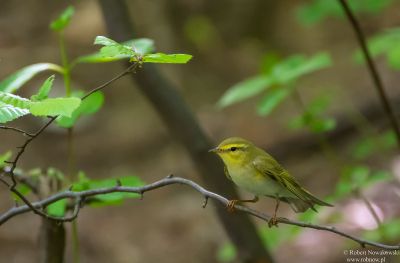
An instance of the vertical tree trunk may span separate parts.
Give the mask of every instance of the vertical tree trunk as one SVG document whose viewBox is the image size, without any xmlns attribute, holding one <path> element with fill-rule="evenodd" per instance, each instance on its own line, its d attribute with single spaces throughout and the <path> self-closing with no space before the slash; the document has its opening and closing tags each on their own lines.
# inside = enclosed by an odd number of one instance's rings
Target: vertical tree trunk
<svg viewBox="0 0 400 263">
<path fill-rule="evenodd" d="M 210 141 L 200 127 L 196 119 L 189 108 L 175 88 L 160 74 L 156 67 L 147 64 L 134 78 L 137 82 L 140 89 L 157 111 L 172 135 L 186 148 L 189 153 L 192 160 L 196 166 L 207 188 L 234 199 L 238 196 L 232 185 L 226 182 L 221 164 L 216 157 L 207 152 L 211 147 Z M 240 261 L 248 263 L 266 263 L 273 262 L 272 258 L 264 246 L 253 223 L 247 215 L 239 213 L 233 214 L 227 213 L 225 208 L 218 207 L 216 210 L 217 214 L 229 237 L 236 247 Z M 126 4 L 123 0 L 99 0 L 110 36 L 117 41 L 124 41 L 134 37 L 134 31 L 130 21 L 128 10 Z"/>
<path fill-rule="evenodd" d="M 65 240 L 65 229 L 63 224 L 50 220 L 46 219 L 42 219 L 42 224 L 40 229 L 39 242 L 40 251 L 39 252 L 39 263 L 62 263 L 64 258 Z"/>
</svg>

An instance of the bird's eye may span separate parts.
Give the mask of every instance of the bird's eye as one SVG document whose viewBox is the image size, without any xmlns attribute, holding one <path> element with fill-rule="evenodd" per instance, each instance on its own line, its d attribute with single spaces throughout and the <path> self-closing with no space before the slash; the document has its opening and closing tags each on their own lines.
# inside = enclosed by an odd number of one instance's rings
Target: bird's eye
<svg viewBox="0 0 400 263">
<path fill-rule="evenodd" d="M 237 147 L 231 147 L 230 149 L 232 152 L 237 150 Z"/>
</svg>

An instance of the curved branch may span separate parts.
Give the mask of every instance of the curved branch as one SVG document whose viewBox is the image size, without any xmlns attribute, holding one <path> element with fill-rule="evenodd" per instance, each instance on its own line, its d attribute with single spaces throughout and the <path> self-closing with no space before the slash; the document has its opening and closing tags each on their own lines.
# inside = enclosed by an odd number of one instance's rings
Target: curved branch
<svg viewBox="0 0 400 263">
<path fill-rule="evenodd" d="M 168 185 L 177 184 L 181 184 L 189 186 L 202 194 L 205 200 L 202 206 L 205 207 L 208 199 L 212 199 L 226 206 L 229 201 L 227 198 L 213 192 L 209 191 L 198 184 L 190 180 L 178 177 L 169 176 L 165 178 L 150 184 L 138 187 L 130 187 L 122 186 L 117 182 L 115 187 L 95 189 L 78 192 L 76 192 L 69 190 L 58 193 L 40 201 L 31 204 L 36 208 L 45 207 L 61 199 L 72 198 L 76 200 L 73 215 L 67 218 L 58 218 L 55 220 L 64 221 L 70 221 L 78 215 L 81 201 L 93 196 L 117 192 L 125 192 L 142 194 L 148 191 L 154 190 Z M 324 226 L 292 220 L 284 218 L 278 218 L 279 223 L 320 230 L 327 231 L 355 241 L 363 247 L 368 245 L 374 247 L 391 250 L 396 250 L 400 249 L 400 245 L 388 245 L 376 242 L 370 241 L 351 235 L 339 230 L 332 226 Z M 0 225 L 5 223 L 10 219 L 18 215 L 31 211 L 28 205 L 17 207 L 13 207 L 6 212 L 0 215 Z M 269 215 L 247 207 L 239 205 L 235 205 L 236 210 L 244 212 L 267 222 L 270 220 L 271 216 Z"/>
</svg>

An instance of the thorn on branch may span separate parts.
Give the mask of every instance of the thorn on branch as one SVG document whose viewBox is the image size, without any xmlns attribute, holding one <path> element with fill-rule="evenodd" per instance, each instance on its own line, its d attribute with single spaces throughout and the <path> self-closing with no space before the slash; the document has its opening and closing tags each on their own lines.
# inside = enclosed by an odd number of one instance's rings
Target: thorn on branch
<svg viewBox="0 0 400 263">
<path fill-rule="evenodd" d="M 207 207 L 209 197 L 207 196 L 205 196 L 204 199 L 202 206 L 202 208 L 206 208 L 206 205 Z"/>
<path fill-rule="evenodd" d="M 170 179 L 174 177 L 174 175 L 173 174 L 169 174 L 166 178 Z"/>
<path fill-rule="evenodd" d="M 366 248 L 366 244 L 364 243 L 360 243 L 360 244 L 362 248 Z"/>
<path fill-rule="evenodd" d="M 120 179 L 116 179 L 116 186 L 118 187 L 122 186 L 122 183 Z"/>
</svg>

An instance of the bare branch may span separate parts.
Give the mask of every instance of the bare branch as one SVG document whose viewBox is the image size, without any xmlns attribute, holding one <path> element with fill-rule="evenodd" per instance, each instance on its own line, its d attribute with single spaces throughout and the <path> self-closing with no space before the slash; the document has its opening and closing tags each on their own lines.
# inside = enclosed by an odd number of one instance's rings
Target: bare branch
<svg viewBox="0 0 400 263">
<path fill-rule="evenodd" d="M 352 12 L 346 0 L 338 0 L 342 7 L 355 33 L 360 46 L 367 63 L 368 69 L 380 98 L 383 108 L 386 114 L 390 121 L 397 138 L 398 147 L 400 148 L 400 128 L 396 117 L 387 95 L 385 91 L 383 83 L 373 60 L 367 46 L 364 34 L 356 18 Z"/>
<path fill-rule="evenodd" d="M 9 130 L 11 130 L 22 134 L 26 136 L 32 137 L 34 135 L 32 134 L 27 132 L 21 129 L 14 127 L 7 126 L 1 125 L 0 124 L 0 129 Z"/>
<path fill-rule="evenodd" d="M 136 62 L 131 65 L 125 70 L 110 80 L 96 88 L 90 91 L 81 98 L 83 100 L 90 96 L 92 94 L 103 89 L 107 86 L 109 85 L 120 78 L 128 74 L 128 73 L 135 72 L 135 68 L 136 70 L 139 64 L 140 66 L 140 64 Z"/>
<path fill-rule="evenodd" d="M 165 178 L 150 184 L 138 187 L 131 187 L 119 186 L 117 185 L 113 187 L 88 190 L 79 192 L 76 192 L 69 190 L 55 194 L 47 198 L 31 204 L 37 209 L 45 207 L 59 200 L 63 199 L 70 198 L 75 200 L 74 212 L 70 217 L 64 218 L 59 218 L 53 219 L 59 221 L 71 221 L 76 218 L 79 212 L 81 200 L 98 195 L 117 192 L 125 192 L 142 194 L 142 193 L 160 188 L 168 185 L 177 184 L 181 184 L 189 186 L 202 194 L 205 199 L 212 199 L 226 206 L 229 201 L 227 198 L 213 192 L 209 191 L 198 184 L 190 180 L 178 177 L 167 177 Z M 388 245 L 362 239 L 339 230 L 332 226 L 323 226 L 282 218 L 278 218 L 279 223 L 320 230 L 327 231 L 352 240 L 364 247 L 368 245 L 374 247 L 391 250 L 395 250 L 400 249 L 400 245 Z M 30 207 L 26 205 L 18 207 L 13 207 L 6 212 L 0 215 L 0 226 L 10 219 L 18 215 L 31 211 Z M 236 210 L 244 212 L 267 222 L 270 220 L 271 216 L 269 215 L 241 205 L 235 205 Z"/>
</svg>

